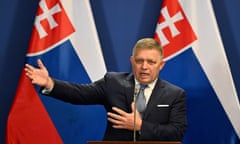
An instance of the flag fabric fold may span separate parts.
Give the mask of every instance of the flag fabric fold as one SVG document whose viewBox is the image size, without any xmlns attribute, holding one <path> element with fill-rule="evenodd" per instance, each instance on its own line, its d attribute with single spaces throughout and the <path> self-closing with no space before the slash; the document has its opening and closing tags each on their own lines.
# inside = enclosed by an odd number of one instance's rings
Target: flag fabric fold
<svg viewBox="0 0 240 144">
<path fill-rule="evenodd" d="M 62 140 L 57 131 L 49 116 L 44 107 L 35 89 L 28 78 L 24 75 L 24 71 L 19 82 L 21 82 L 20 83 L 16 92 L 17 93 L 15 97 L 16 97 L 14 101 L 8 118 L 6 143 L 9 144 L 23 143 L 28 144 L 34 143 L 38 144 L 47 143 L 54 143 L 59 144 L 63 143 Z"/>
<path fill-rule="evenodd" d="M 221 38 L 211 1 L 206 0 L 200 1 L 163 0 L 161 11 L 154 37 L 162 43 L 164 49 L 165 59 L 168 64 L 161 74 L 165 78 L 181 86 L 186 89 L 188 104 L 187 108 L 188 114 L 188 126 L 187 133 L 183 142 L 186 143 L 235 143 L 239 142 L 240 136 L 240 126 L 239 122 L 240 114 L 240 107 L 238 97 L 228 61 Z"/>
<path fill-rule="evenodd" d="M 36 61 L 39 57 L 44 63 L 52 77 L 74 82 L 79 83 L 87 83 L 99 79 L 106 71 L 104 60 L 102 54 L 100 45 L 89 1 L 47 0 L 41 0 L 36 15 L 31 38 L 26 58 L 26 62 L 32 65 L 36 65 Z M 21 76 L 13 103 L 8 117 L 6 135 L 6 143 L 9 144 L 44 144 L 77 143 L 86 143 L 87 140 L 100 140 L 103 136 L 105 125 L 98 125 L 99 121 L 104 124 L 105 116 L 103 107 L 99 106 L 88 106 L 84 107 L 71 105 L 57 100 L 39 95 L 39 87 L 32 85 L 30 80 L 25 75 L 24 70 Z M 87 130 L 84 126 L 91 124 Z M 97 128 L 100 131 L 93 131 Z M 93 111 L 97 113 L 93 115 Z"/>
<path fill-rule="evenodd" d="M 211 1 L 207 0 L 194 1 L 172 0 L 163 0 L 159 18 L 154 36 L 163 45 L 166 63 L 165 67 L 161 72 L 161 77 L 185 89 L 187 93 L 187 103 L 188 129 L 183 141 L 184 144 L 220 143 L 237 144 L 240 142 L 240 125 L 239 121 L 240 113 L 240 107 L 238 97 L 232 76 L 228 60 L 225 53 L 225 48 L 221 38 Z M 106 69 L 89 1 L 81 0 L 40 0 L 33 27 L 31 39 L 26 56 L 26 62 L 32 65 L 36 65 L 36 59 L 41 58 L 48 69 L 52 77 L 77 83 L 88 83 L 97 80 L 103 76 L 106 71 Z M 39 94 L 39 87 L 32 85 L 25 75 L 23 70 L 7 121 L 6 138 L 6 144 L 38 144 L 85 143 L 89 140 L 101 140 L 105 130 L 106 119 L 105 114 L 105 109 L 101 106 L 77 106 L 59 101 Z"/>
</svg>

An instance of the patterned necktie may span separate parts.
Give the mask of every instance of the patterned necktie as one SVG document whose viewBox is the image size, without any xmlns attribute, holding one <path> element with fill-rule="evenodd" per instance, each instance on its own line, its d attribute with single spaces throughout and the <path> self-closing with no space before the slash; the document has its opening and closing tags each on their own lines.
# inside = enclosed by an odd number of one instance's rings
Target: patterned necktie
<svg viewBox="0 0 240 144">
<path fill-rule="evenodd" d="M 138 111 L 138 112 L 143 113 L 145 109 L 146 105 L 145 106 L 146 102 L 146 99 L 144 93 L 144 89 L 148 86 L 146 85 L 142 85 L 141 83 L 139 93 L 136 100 L 136 107 Z"/>
</svg>

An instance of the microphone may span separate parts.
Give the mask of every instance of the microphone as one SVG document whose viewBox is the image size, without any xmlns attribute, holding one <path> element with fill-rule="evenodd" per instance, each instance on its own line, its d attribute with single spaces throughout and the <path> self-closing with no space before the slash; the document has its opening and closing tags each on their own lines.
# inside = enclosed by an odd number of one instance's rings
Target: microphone
<svg viewBox="0 0 240 144">
<path fill-rule="evenodd" d="M 133 141 L 136 142 L 136 108 L 137 110 L 136 105 L 136 101 L 140 91 L 140 88 L 136 88 L 135 86 L 134 93 L 134 123 L 133 136 Z"/>
</svg>

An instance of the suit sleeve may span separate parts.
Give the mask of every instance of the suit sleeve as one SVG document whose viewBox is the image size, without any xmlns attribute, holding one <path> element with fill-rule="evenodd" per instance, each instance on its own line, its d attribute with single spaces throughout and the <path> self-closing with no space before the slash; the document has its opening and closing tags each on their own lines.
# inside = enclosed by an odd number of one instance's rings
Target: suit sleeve
<svg viewBox="0 0 240 144">
<path fill-rule="evenodd" d="M 68 102 L 74 104 L 88 105 L 93 104 L 102 104 L 104 99 L 104 88 L 103 84 L 104 82 L 102 79 L 94 83 L 90 84 L 77 84 L 59 80 L 54 79 L 54 86 L 51 92 L 47 94 L 43 94 L 66 102 Z"/>
</svg>

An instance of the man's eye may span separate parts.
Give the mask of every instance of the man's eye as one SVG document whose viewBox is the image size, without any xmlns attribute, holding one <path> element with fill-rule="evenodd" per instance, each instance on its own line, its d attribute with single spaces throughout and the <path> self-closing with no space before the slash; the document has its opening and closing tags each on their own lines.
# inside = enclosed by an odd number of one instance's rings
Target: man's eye
<svg viewBox="0 0 240 144">
<path fill-rule="evenodd" d="M 155 64 L 157 62 L 150 60 L 147 62 L 151 65 Z"/>
<path fill-rule="evenodd" d="M 142 59 L 141 59 L 136 59 L 135 62 L 139 64 L 144 62 L 143 61 Z"/>
</svg>

